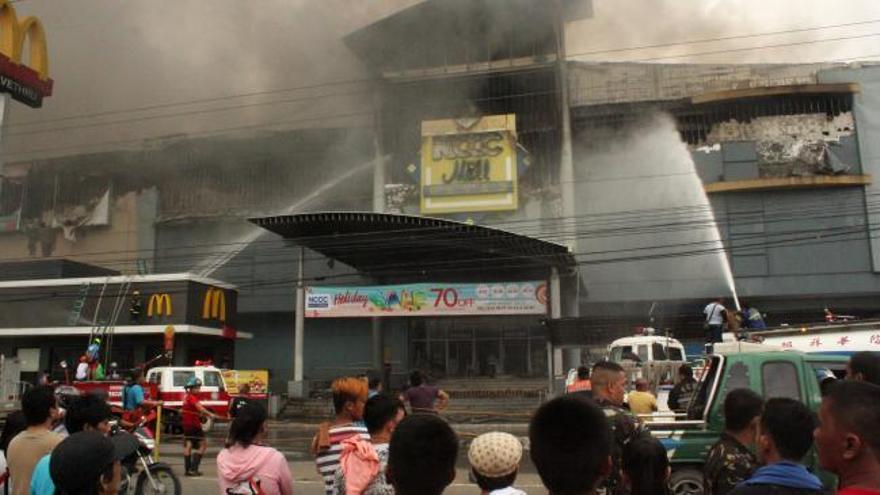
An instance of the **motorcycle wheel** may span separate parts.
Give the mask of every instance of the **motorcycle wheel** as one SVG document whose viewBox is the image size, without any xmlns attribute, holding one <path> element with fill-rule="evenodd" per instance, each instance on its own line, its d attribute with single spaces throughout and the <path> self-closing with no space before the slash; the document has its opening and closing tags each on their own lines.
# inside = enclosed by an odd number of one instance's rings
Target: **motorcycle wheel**
<svg viewBox="0 0 880 495">
<path fill-rule="evenodd" d="M 138 478 L 135 493 L 137 495 L 178 495 L 182 493 L 180 482 L 176 475 L 173 472 L 170 467 L 164 466 L 159 466 L 151 469 L 150 471 L 158 486 L 153 486 L 146 472 L 141 472 Z"/>
</svg>

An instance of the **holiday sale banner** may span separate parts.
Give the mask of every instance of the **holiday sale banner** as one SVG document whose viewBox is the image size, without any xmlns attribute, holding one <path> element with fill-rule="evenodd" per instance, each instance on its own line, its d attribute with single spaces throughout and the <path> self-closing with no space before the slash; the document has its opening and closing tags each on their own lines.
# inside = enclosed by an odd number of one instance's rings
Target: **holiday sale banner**
<svg viewBox="0 0 880 495">
<path fill-rule="evenodd" d="M 424 316 L 531 315 L 546 314 L 548 299 L 547 283 L 541 281 L 512 282 L 475 284 L 424 283 L 399 285 L 367 286 L 306 287 L 305 316 L 309 318 Z"/>
</svg>

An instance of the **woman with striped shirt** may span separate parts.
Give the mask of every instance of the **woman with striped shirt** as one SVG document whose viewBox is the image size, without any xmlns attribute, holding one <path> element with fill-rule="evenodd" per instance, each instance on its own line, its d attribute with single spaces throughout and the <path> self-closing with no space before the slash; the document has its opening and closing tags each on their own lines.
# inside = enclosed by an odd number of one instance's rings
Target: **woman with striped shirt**
<svg viewBox="0 0 880 495">
<path fill-rule="evenodd" d="M 343 440 L 356 435 L 368 442 L 370 437 L 366 428 L 362 422 L 363 414 L 368 394 L 368 387 L 366 381 L 353 377 L 346 377 L 335 380 L 331 386 L 334 408 L 336 416 L 332 422 L 326 422 L 321 424 L 312 444 L 312 450 L 316 458 L 317 470 L 324 480 L 325 490 L 328 495 L 332 495 L 334 491 L 334 482 L 336 472 L 339 468 Z"/>
</svg>

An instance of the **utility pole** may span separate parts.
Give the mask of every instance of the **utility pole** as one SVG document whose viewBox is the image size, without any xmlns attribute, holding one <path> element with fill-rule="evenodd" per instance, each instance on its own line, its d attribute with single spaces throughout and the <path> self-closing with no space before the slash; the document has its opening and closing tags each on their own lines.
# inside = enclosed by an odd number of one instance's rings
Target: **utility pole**
<svg viewBox="0 0 880 495">
<path fill-rule="evenodd" d="M 292 397 L 300 398 L 308 396 L 303 376 L 303 362 L 304 354 L 303 347 L 304 343 L 305 303 L 303 280 L 304 276 L 304 247 L 299 247 L 298 272 L 294 312 L 295 316 L 294 352 L 293 373 L 293 380 L 288 386 L 288 395 Z"/>
</svg>

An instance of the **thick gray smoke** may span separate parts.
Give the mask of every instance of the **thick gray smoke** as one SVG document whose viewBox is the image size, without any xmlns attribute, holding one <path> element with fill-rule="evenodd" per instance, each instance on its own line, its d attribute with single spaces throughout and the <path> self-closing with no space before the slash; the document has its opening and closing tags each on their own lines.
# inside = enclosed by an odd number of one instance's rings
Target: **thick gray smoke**
<svg viewBox="0 0 880 495">
<path fill-rule="evenodd" d="M 724 53 L 728 49 L 815 41 L 820 39 L 839 38 L 875 33 L 877 24 L 864 24 L 804 32 L 709 43 L 689 44 L 644 50 L 591 53 L 604 50 L 768 32 L 852 23 L 880 18 L 880 3 L 873 0 L 851 0 L 843 2 L 784 0 L 685 0 L 593 0 L 594 17 L 570 24 L 567 30 L 568 55 L 584 60 L 607 61 L 626 61 L 686 54 L 686 57 L 658 60 L 667 63 L 797 63 L 836 60 L 841 61 L 857 58 L 878 58 L 877 37 L 866 37 L 801 45 Z M 721 52 L 709 55 L 692 55 L 702 52 Z"/>
<path fill-rule="evenodd" d="M 337 81 L 358 81 L 367 77 L 363 67 L 341 38 L 355 30 L 416 1 L 400 0 L 360 2 L 345 0 L 263 0 L 245 3 L 239 0 L 161 0 L 146 2 L 32 0 L 15 4 L 19 16 L 37 15 L 45 26 L 50 54 L 50 74 L 56 81 L 54 93 L 38 111 L 16 104 L 8 117 L 3 149 L 9 162 L 49 155 L 69 155 L 100 148 L 140 147 L 140 139 L 184 133 L 197 137 L 226 129 L 259 130 L 261 124 L 280 122 L 276 128 L 327 127 L 370 125 L 370 99 L 363 82 L 286 92 L 280 90 Z M 54 119 L 174 103 L 171 107 L 133 113 L 129 112 L 59 122 Z M 193 100 L 208 99 L 263 92 L 270 94 L 193 104 Z M 228 107 L 219 113 L 204 111 Z M 181 113 L 163 119 L 155 116 Z M 331 98 L 320 95 L 345 93 Z"/>
<path fill-rule="evenodd" d="M 119 2 L 112 0 L 79 0 L 75 2 L 31 0 L 14 4 L 20 15 L 36 15 L 45 23 L 49 45 L 51 75 L 57 81 L 55 93 L 39 111 L 13 104 L 3 145 L 7 162 L 73 154 L 100 148 L 140 147 L 142 139 L 166 135 L 219 133 L 238 128 L 244 133 L 276 121 L 279 128 L 369 125 L 369 98 L 364 98 L 364 84 L 340 85 L 191 104 L 193 100 L 292 88 L 335 81 L 360 80 L 367 76 L 361 63 L 342 42 L 343 36 L 421 0 L 264 0 L 245 2 L 238 0 L 157 0 L 146 2 Z M 657 0 L 648 9 L 642 0 L 594 0 L 594 17 L 572 23 L 567 30 L 570 55 L 604 49 L 880 18 L 880 1 L 852 0 L 844 3 L 746 0 Z M 850 57 L 875 52 L 876 37 L 828 44 L 667 61 L 695 62 L 798 61 L 809 59 Z M 693 45 L 646 51 L 584 56 L 593 60 L 621 60 L 735 46 L 767 44 L 871 32 L 876 26 L 864 26 L 723 44 Z M 180 104 L 150 111 L 58 122 L 54 119 L 161 104 Z M 163 118 L 155 116 L 183 112 L 189 113 Z M 233 107 L 220 112 L 206 112 L 220 107 Z M 320 97 L 329 93 L 344 93 L 333 97 Z"/>
<path fill-rule="evenodd" d="M 584 262 L 585 281 L 592 301 L 651 300 L 698 297 L 708 294 L 729 295 L 724 256 L 720 251 L 701 255 L 678 256 L 689 251 L 720 248 L 719 238 L 700 179 L 696 175 L 689 150 L 681 140 L 671 117 L 657 114 L 623 131 L 607 129 L 590 130 L 576 137 L 575 161 L 577 176 L 579 243 L 580 261 Z M 647 257 L 643 260 L 620 261 L 635 257 Z"/>
</svg>

